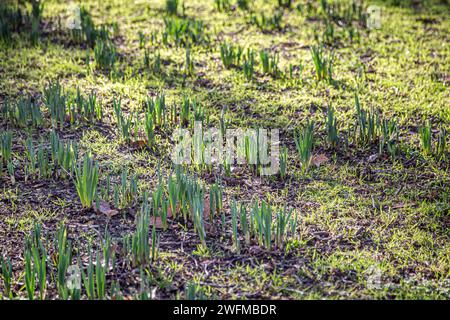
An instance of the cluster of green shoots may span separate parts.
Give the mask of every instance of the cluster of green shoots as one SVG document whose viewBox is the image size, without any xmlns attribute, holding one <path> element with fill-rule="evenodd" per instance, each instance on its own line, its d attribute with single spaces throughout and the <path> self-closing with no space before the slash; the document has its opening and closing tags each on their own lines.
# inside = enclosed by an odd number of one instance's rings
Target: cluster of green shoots
<svg viewBox="0 0 450 320">
<path fill-rule="evenodd" d="M 118 282 L 114 281 L 108 282 L 108 274 L 115 271 L 116 252 L 113 250 L 111 237 L 106 233 L 100 244 L 100 251 L 93 251 L 89 245 L 89 260 L 87 265 L 84 269 L 79 255 L 75 260 L 73 255 L 75 251 L 70 240 L 68 240 L 67 229 L 64 225 L 60 226 L 54 237 L 54 247 L 50 255 L 48 247 L 50 243 L 42 234 L 42 228 L 40 224 L 35 224 L 31 234 L 26 237 L 23 255 L 24 267 L 24 272 L 19 278 L 15 279 L 11 261 L 8 257 L 0 256 L 0 277 L 3 283 L 2 298 L 11 299 L 20 298 L 21 290 L 14 292 L 15 283 L 22 281 L 27 299 L 32 300 L 36 299 L 45 300 L 50 289 L 56 289 L 59 299 L 66 300 L 79 300 L 83 293 L 85 298 L 102 300 L 108 298 L 117 298 L 119 294 Z M 109 294 L 106 287 L 111 284 Z M 92 257 L 93 253 L 95 261 Z"/>
<path fill-rule="evenodd" d="M 65 142 L 61 140 L 56 132 L 52 131 L 50 134 L 50 151 L 48 147 L 47 148 L 48 142 L 41 138 L 40 143 L 36 146 L 31 137 L 27 138 L 25 141 L 25 151 L 27 162 L 24 168 L 25 170 L 25 179 L 32 177 L 37 173 L 37 178 L 42 179 L 47 179 L 53 176 L 64 180 L 69 177 L 72 177 L 76 163 L 78 151 L 77 144 L 72 141 Z M 49 160 L 49 155 L 51 155 L 51 160 Z"/>
<path fill-rule="evenodd" d="M 13 125 L 23 128 L 36 127 L 42 126 L 43 122 L 43 116 L 38 104 L 32 101 L 31 97 L 25 97 L 21 98 L 15 103 L 11 103 L 6 99 L 4 103 L 3 107 L 1 111 L 4 117 L 9 119 Z"/>
<path fill-rule="evenodd" d="M 382 118 L 379 113 L 372 109 L 370 110 L 362 109 L 359 97 L 356 93 L 355 98 L 356 120 L 354 125 L 348 129 L 347 136 L 353 136 L 354 143 L 366 148 L 378 143 L 378 154 L 387 153 L 391 159 L 395 159 L 401 152 L 399 125 L 396 119 L 390 119 Z M 431 122 L 429 120 L 424 126 L 419 128 L 419 135 L 422 153 L 424 157 L 434 156 L 437 160 L 446 158 L 447 148 L 447 132 L 444 126 L 440 127 L 437 136 L 435 146 L 433 147 L 433 138 Z M 334 108 L 330 106 L 327 111 L 325 119 L 325 129 L 327 136 L 327 141 L 330 147 L 337 148 L 340 142 L 338 126 Z M 302 164 L 310 158 L 307 151 L 309 148 L 299 148 L 301 140 L 307 142 L 310 140 L 297 135 L 295 139 L 297 148 L 300 153 L 305 156 L 300 156 Z M 308 146 L 309 142 L 304 145 Z"/>
<path fill-rule="evenodd" d="M 0 2 L 0 41 L 3 43 L 10 44 L 13 39 L 13 32 L 19 32 L 23 21 L 23 12 L 20 7 L 16 7 L 11 5 L 6 2 Z"/>
<path fill-rule="evenodd" d="M 136 229 L 133 234 L 125 236 L 123 240 L 123 250 L 126 256 L 129 257 L 133 267 L 147 265 L 150 261 L 154 261 L 157 257 L 158 253 L 158 249 L 156 229 L 155 223 L 152 224 L 151 235 L 151 241 L 149 236 L 150 230 L 150 219 L 156 219 L 156 216 L 151 217 L 151 212 L 155 210 L 151 210 L 151 203 L 148 202 L 148 193 L 145 191 L 143 195 L 143 202 L 139 213 L 136 218 Z"/>
<path fill-rule="evenodd" d="M 29 300 L 35 300 L 36 282 L 36 278 L 39 291 L 39 299 L 44 300 L 46 295 L 47 285 L 47 263 L 48 257 L 47 252 L 42 241 L 41 230 L 41 226 L 38 224 L 35 226 L 31 236 L 26 239 L 26 244 L 24 256 L 25 266 L 25 284 L 27 295 Z"/>
<path fill-rule="evenodd" d="M 75 173 L 75 186 L 80 199 L 81 203 L 84 208 L 91 208 L 97 196 L 97 189 L 99 174 L 99 167 L 98 162 L 93 159 L 92 155 L 87 151 L 84 156 L 83 161 L 74 169 Z"/>
<path fill-rule="evenodd" d="M 12 143 L 13 137 L 12 132 L 6 131 L 5 131 L 0 134 L 0 148 L 1 154 L 0 152 L 1 157 L 0 166 L 0 174 L 2 174 L 5 165 L 8 169 L 10 175 L 14 173 L 10 171 L 13 170 L 13 165 L 11 160 L 12 152 Z"/>
<path fill-rule="evenodd" d="M 155 97 L 149 97 L 144 102 L 143 108 L 144 112 L 136 112 L 127 116 L 122 109 L 121 100 L 113 99 L 113 106 L 119 135 L 128 143 L 133 142 L 145 141 L 149 148 L 153 149 L 156 143 L 156 134 L 176 125 L 184 127 L 194 126 L 195 121 L 209 121 L 209 116 L 206 114 L 204 106 L 195 99 L 186 94 L 184 95 L 180 106 L 178 108 L 177 104 L 167 105 L 164 94 L 160 94 Z M 141 136 L 145 133 L 145 137 Z"/>
<path fill-rule="evenodd" d="M 109 26 L 105 25 L 98 27 L 94 23 L 91 15 L 87 9 L 81 6 L 80 11 L 80 18 L 81 22 L 80 29 L 76 28 L 72 30 L 72 34 L 75 41 L 80 42 L 84 42 L 91 48 L 93 48 L 94 58 L 97 69 L 108 70 L 114 69 L 115 62 L 117 61 L 117 54 L 115 45 L 110 36 Z M 114 33 L 117 33 L 118 28 L 117 23 L 111 24 Z M 90 59 L 90 50 L 87 48 L 87 54 L 86 61 L 89 66 Z"/>
<path fill-rule="evenodd" d="M 278 65 L 279 58 L 277 54 L 271 56 L 267 51 L 261 49 L 260 54 L 260 60 L 263 72 L 267 74 L 271 75 L 276 78 L 279 76 L 280 71 Z"/>
<path fill-rule="evenodd" d="M 101 252 L 95 252 L 95 264 L 90 253 L 88 264 L 86 271 L 82 271 L 81 274 L 87 297 L 91 300 L 104 300 L 106 296 L 107 275 L 110 269 L 114 269 L 115 263 L 115 254 L 111 247 L 111 238 L 106 234 L 104 240 L 101 245 Z M 112 286 L 112 292 L 115 287 L 116 286 Z M 111 296 L 113 295 L 111 291 Z"/>
<path fill-rule="evenodd" d="M 398 155 L 400 149 L 399 146 L 399 130 L 397 122 L 395 119 L 381 119 L 380 115 L 373 110 L 369 111 L 361 108 L 358 95 L 356 93 L 355 98 L 355 103 L 357 116 L 357 120 L 354 129 L 356 137 L 355 140 L 364 147 L 378 142 L 379 146 L 379 153 L 381 154 L 386 150 L 391 157 L 394 158 Z"/>
<path fill-rule="evenodd" d="M 44 103 L 48 110 L 50 114 L 52 124 L 55 128 L 59 123 L 61 130 L 66 120 L 68 111 L 67 104 L 67 97 L 64 93 L 62 88 L 59 82 L 49 83 L 47 87 L 44 90 Z"/>
<path fill-rule="evenodd" d="M 139 44 L 140 48 L 144 50 L 144 64 L 145 68 L 149 70 L 154 74 L 156 75 L 160 75 L 162 71 L 161 64 L 161 56 L 159 51 L 151 53 L 149 48 L 146 47 L 147 43 L 147 39 L 142 31 L 138 32 L 139 38 Z M 156 41 L 155 37 L 157 36 L 153 33 L 152 36 L 152 43 Z"/>
<path fill-rule="evenodd" d="M 205 289 L 205 288 L 200 285 L 200 284 L 192 282 L 187 282 L 186 287 L 185 294 L 186 300 L 207 300 Z"/>
<path fill-rule="evenodd" d="M 296 130 L 294 137 L 297 153 L 299 157 L 301 166 L 301 170 L 304 175 L 308 170 L 311 164 L 312 157 L 314 144 L 314 122 L 308 122 L 306 126 L 300 130 Z"/>
<path fill-rule="evenodd" d="M 128 168 L 124 168 L 121 172 L 117 177 L 117 184 L 111 179 L 116 179 L 110 172 L 106 177 L 106 185 L 101 186 L 100 191 L 101 198 L 106 201 L 113 203 L 114 207 L 118 209 L 121 209 L 133 204 L 136 199 L 138 192 L 138 182 L 139 180 L 137 174 L 130 174 Z M 96 206 L 98 205 L 96 202 Z"/>
<path fill-rule="evenodd" d="M 22 33 L 26 34 L 28 39 L 32 45 L 36 45 L 38 42 L 40 34 L 40 26 L 45 2 L 36 0 L 29 0 L 27 1 L 21 1 L 17 3 L 12 1 L 3 1 L 0 5 L 0 41 L 9 45 L 14 40 L 13 33 Z"/>
<path fill-rule="evenodd" d="M 448 134 L 446 130 L 443 126 L 439 129 L 437 140 L 433 147 L 432 139 L 433 135 L 432 130 L 432 126 L 431 121 L 427 121 L 425 125 L 419 128 L 419 133 L 421 145 L 422 153 L 425 157 L 435 156 L 438 160 L 445 159 L 447 150 L 447 144 Z"/>
<path fill-rule="evenodd" d="M 295 236 L 297 225 L 297 214 L 292 215 L 293 211 L 286 208 L 280 209 L 274 208 L 263 200 L 260 204 L 258 200 L 254 201 L 248 212 L 246 206 L 242 204 L 238 205 L 234 200 L 231 204 L 232 228 L 232 239 L 235 250 L 240 253 L 241 247 L 240 235 L 248 246 L 253 239 L 261 246 L 269 250 L 274 247 L 280 248 L 284 245 L 285 239 L 289 236 Z"/>
<path fill-rule="evenodd" d="M 80 9 L 80 18 L 81 22 L 80 29 L 75 28 L 71 31 L 75 41 L 80 42 L 85 42 L 90 48 L 94 48 L 97 42 L 101 40 L 106 41 L 110 39 L 109 32 L 109 28 L 110 26 L 115 34 L 118 32 L 118 26 L 116 22 L 109 25 L 96 26 L 89 11 L 83 6 Z"/>
<path fill-rule="evenodd" d="M 115 62 L 117 61 L 117 55 L 116 48 L 113 42 L 109 38 L 105 40 L 101 39 L 97 40 L 94 49 L 94 57 L 96 64 L 96 68 L 104 70 L 110 70 L 114 69 Z"/>
<path fill-rule="evenodd" d="M 311 54 L 315 70 L 316 81 L 325 81 L 332 84 L 333 79 L 332 74 L 333 76 L 333 62 L 334 58 L 332 53 L 328 54 L 329 55 L 324 54 L 323 46 L 311 46 Z"/>
<path fill-rule="evenodd" d="M 65 92 L 59 82 L 51 82 L 44 88 L 43 97 L 43 102 L 50 116 L 51 122 L 53 126 L 63 128 L 66 123 L 70 122 L 71 125 L 77 123 L 81 120 L 87 120 L 92 122 L 95 120 L 102 120 L 103 116 L 103 112 L 101 104 L 97 100 L 96 94 L 92 93 L 86 98 L 82 96 L 78 88 L 75 95 L 70 95 Z M 16 102 L 9 102 L 6 98 L 0 111 L 0 115 L 9 120 L 11 124 L 21 128 L 34 128 L 41 127 L 45 124 L 43 112 L 38 101 L 33 101 L 31 97 L 19 98 Z"/>
<path fill-rule="evenodd" d="M 44 89 L 44 104 L 47 108 L 51 118 L 52 126 L 55 127 L 59 126 L 61 130 L 68 121 L 71 125 L 77 123 L 81 120 L 85 120 L 92 121 L 97 120 L 101 121 L 103 118 L 103 112 L 101 104 L 97 100 L 96 94 L 92 93 L 86 98 L 81 95 L 79 88 L 78 87 L 75 95 L 70 95 L 65 92 L 59 82 L 48 83 L 50 84 Z"/>
<path fill-rule="evenodd" d="M 240 61 L 243 50 L 241 46 L 234 46 L 227 42 L 221 43 L 220 50 L 221 59 L 225 68 L 229 69 L 232 67 L 236 67 L 240 65 Z"/>
<path fill-rule="evenodd" d="M 334 108 L 330 105 L 327 110 L 327 113 L 325 121 L 325 128 L 327 135 L 327 140 L 328 144 L 332 147 L 336 147 L 339 143 L 339 135 L 336 116 L 335 117 L 335 112 Z"/>
<path fill-rule="evenodd" d="M 355 0 L 339 2 L 326 0 L 320 0 L 320 6 L 314 7 L 310 6 L 309 11 L 310 15 L 314 10 L 316 15 L 328 20 L 347 25 L 351 25 L 353 21 L 359 22 L 361 26 L 365 25 L 367 16 L 366 9 L 364 5 L 363 1 Z"/>
<path fill-rule="evenodd" d="M 253 49 L 248 48 L 245 55 L 244 56 L 243 61 L 243 65 L 242 67 L 244 75 L 247 81 L 252 81 L 254 76 L 255 70 L 255 55 Z"/>
<path fill-rule="evenodd" d="M 166 13 L 169 15 L 177 15 L 178 8 L 179 4 L 179 0 L 166 0 L 166 5 L 165 10 L 166 8 Z"/>
<path fill-rule="evenodd" d="M 297 5 L 297 10 L 307 15 L 308 19 L 319 19 L 325 27 L 322 34 L 321 42 L 332 46 L 337 43 L 336 36 L 335 27 L 339 27 L 340 31 L 339 33 L 342 38 L 346 37 L 351 41 L 360 39 L 358 31 L 355 27 L 355 23 L 361 27 L 367 27 L 367 11 L 363 1 L 355 0 L 338 2 L 334 1 L 322 0 L 324 1 L 312 2 Z"/>
<path fill-rule="evenodd" d="M 162 41 L 164 45 L 168 46 L 171 41 L 178 47 L 187 47 L 193 45 L 199 45 L 209 43 L 209 39 L 206 33 L 204 23 L 201 21 L 185 18 L 180 18 L 176 16 L 166 16 L 164 19 L 165 28 L 162 34 Z"/>
<path fill-rule="evenodd" d="M 260 30 L 264 32 L 268 32 L 276 30 L 282 30 L 282 25 L 283 11 L 281 10 L 277 10 L 271 15 L 273 16 L 268 17 L 263 13 L 265 12 L 261 12 L 259 16 L 254 14 L 251 15 L 250 22 L 260 29 Z"/>
<path fill-rule="evenodd" d="M 71 108 L 71 121 L 73 122 L 77 119 L 81 118 L 81 117 L 92 122 L 95 120 L 101 121 L 103 118 L 103 114 L 102 105 L 97 101 L 97 97 L 95 93 L 89 94 L 87 98 L 81 95 L 80 89 L 77 87 L 76 95 L 74 99 L 74 104 Z M 76 111 L 72 111 L 75 107 Z"/>
<path fill-rule="evenodd" d="M 220 56 L 223 64 L 226 69 L 236 68 L 242 70 L 247 81 L 250 81 L 254 79 L 255 71 L 257 64 L 255 56 L 255 51 L 251 48 L 244 49 L 238 45 L 235 46 L 225 41 L 220 44 Z M 259 63 L 262 74 L 269 75 L 277 80 L 279 78 L 287 80 L 292 80 L 297 79 L 294 75 L 294 69 L 298 69 L 299 73 L 300 80 L 302 76 L 303 67 L 301 64 L 297 67 L 294 68 L 292 64 L 289 66 L 289 70 L 281 70 L 279 64 L 279 55 L 276 53 L 273 54 L 266 50 L 259 50 Z"/>
</svg>

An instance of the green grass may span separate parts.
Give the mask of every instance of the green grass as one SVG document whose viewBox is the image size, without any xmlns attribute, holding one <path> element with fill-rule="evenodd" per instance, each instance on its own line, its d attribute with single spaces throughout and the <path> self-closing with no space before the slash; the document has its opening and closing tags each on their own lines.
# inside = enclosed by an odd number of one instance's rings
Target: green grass
<svg viewBox="0 0 450 320">
<path fill-rule="evenodd" d="M 41 13 L 20 7 L 27 18 L 17 20 L 17 10 L 0 6 L 0 33 L 0 124 L 2 140 L 0 206 L 3 228 L 14 237 L 12 241 L 0 241 L 2 276 L 0 287 L 2 298 L 95 299 L 153 297 L 150 288 L 157 288 L 154 298 L 295 299 L 448 299 L 449 249 L 448 233 L 450 112 L 448 106 L 449 49 L 442 44 L 449 27 L 444 4 L 435 1 L 413 8 L 384 1 L 373 2 L 382 7 L 382 29 L 367 30 L 364 8 L 349 2 L 265 1 L 156 1 L 150 5 L 143 1 L 81 1 L 81 31 L 71 31 L 63 27 L 68 5 L 57 1 L 47 0 Z M 280 128 L 281 171 L 276 176 L 260 177 L 253 165 L 222 164 L 218 169 L 201 164 L 175 168 L 170 159 L 173 129 L 180 126 L 192 130 L 195 120 L 201 120 L 204 128 Z M 36 222 L 41 222 L 47 259 L 47 281 L 43 281 L 42 251 L 26 250 L 25 239 L 17 235 L 30 233 Z M 78 259 L 84 274 L 81 291 L 68 290 L 64 271 Z M 105 269 L 104 229 L 112 234 L 111 268 Z M 108 215 L 95 208 L 104 200 L 113 212 Z M 371 281 L 380 272 L 382 288 L 373 287 Z M 140 212 L 146 200 L 149 204 L 146 217 Z M 66 233 L 55 228 L 66 221 Z"/>
</svg>

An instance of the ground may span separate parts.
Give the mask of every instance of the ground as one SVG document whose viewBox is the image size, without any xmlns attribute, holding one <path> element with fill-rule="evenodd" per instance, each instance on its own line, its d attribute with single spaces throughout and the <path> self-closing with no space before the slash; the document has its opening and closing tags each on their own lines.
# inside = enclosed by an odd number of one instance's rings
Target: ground
<svg viewBox="0 0 450 320">
<path fill-rule="evenodd" d="M 326 27 L 320 1 L 292 1 L 291 7 L 279 9 L 278 1 L 251 0 L 249 9 L 242 9 L 232 1 L 230 9 L 219 11 L 214 1 L 186 1 L 178 6 L 178 16 L 203 21 L 206 37 L 204 42 L 189 45 L 194 70 L 186 75 L 186 45 L 176 46 L 173 40 L 163 44 L 164 18 L 169 17 L 164 0 L 129 0 L 77 1 L 69 4 L 83 6 L 91 15 L 96 26 L 110 25 L 111 37 L 118 53 L 113 70 L 98 69 L 93 49 L 84 41 L 76 41 L 65 24 L 70 12 L 68 2 L 46 0 L 40 21 L 38 42 L 31 43 L 28 29 L 13 33 L 11 41 L 0 45 L 0 104 L 29 96 L 42 108 L 45 122 L 35 127 L 20 127 L 4 114 L 0 115 L 0 133 L 10 131 L 13 135 L 12 151 L 13 175 L 4 166 L 0 181 L 0 253 L 11 260 L 13 297 L 28 297 L 25 283 L 24 252 L 26 238 L 39 223 L 48 255 L 46 299 L 62 298 L 55 284 L 56 261 L 55 233 L 64 224 L 73 248 L 73 262 L 87 269 L 89 252 L 100 251 L 105 238 L 110 237 L 115 258 L 114 267 L 106 271 L 106 298 L 143 298 L 143 291 L 156 299 L 193 298 L 190 289 L 194 285 L 194 297 L 228 299 L 450 299 L 450 161 L 448 144 L 442 156 L 424 154 L 419 132 L 428 120 L 432 125 L 432 144 L 436 147 L 440 129 L 447 137 L 450 130 L 449 86 L 448 1 L 405 1 L 402 6 L 393 1 L 370 1 L 381 9 L 381 25 L 379 29 L 369 28 L 356 20 L 351 23 L 358 36 L 350 39 L 348 25 L 336 19 L 331 43 L 326 43 L 323 33 Z M 222 176 L 224 228 L 221 221 L 206 221 L 206 240 L 203 244 L 191 221 L 169 217 L 167 228 L 156 228 L 158 256 L 141 265 L 132 265 L 124 251 L 124 237 L 134 233 L 144 191 L 153 192 L 157 187 L 160 175 L 166 178 L 174 168 L 171 158 L 173 126 L 157 128 L 155 147 L 141 146 L 142 138 L 129 142 L 119 133 L 112 100 L 121 98 L 124 115 L 140 114 L 147 98 L 165 94 L 166 106 L 181 105 L 185 95 L 197 100 L 208 115 L 208 126 L 219 127 L 222 111 L 228 128 L 264 128 L 280 130 L 281 144 L 288 148 L 287 175 L 262 176 L 247 166 L 236 166 L 228 176 L 218 169 L 209 172 L 190 165 L 186 169 L 209 190 L 217 175 Z M 113 184 L 120 185 L 120 176 L 126 167 L 129 181 L 134 174 L 138 177 L 136 195 L 115 209 L 113 197 L 104 197 L 114 215 L 82 206 L 72 176 L 64 179 L 54 172 L 48 178 L 27 172 L 26 138 L 31 136 L 34 142 L 48 147 L 52 129 L 63 139 L 78 142 L 79 162 L 88 149 L 99 163 L 99 192 L 105 188 L 109 175 Z M 294 209 L 296 222 L 295 229 L 282 244 L 266 248 L 253 239 L 247 245 L 240 233 L 241 249 L 238 253 L 233 243 L 231 204 L 233 200 L 249 205 L 256 199 L 265 201 L 274 207 Z M 84 96 L 95 93 L 104 113 L 100 121 L 77 121 L 53 128 L 43 95 L 44 89 L 57 79 L 71 96 L 79 89 Z M 351 129 L 356 123 L 355 93 L 364 109 L 374 110 L 385 119 L 396 119 L 399 129 L 398 152 L 393 158 L 378 149 L 378 143 L 361 144 Z M 224 41 L 254 50 L 258 62 L 260 49 L 279 54 L 279 77 L 265 74 L 257 61 L 253 78 L 249 81 L 239 66 L 224 68 L 219 48 Z M 308 120 L 316 123 L 312 166 L 303 173 L 294 140 L 296 129 L 304 127 Z M 333 80 L 317 81 L 310 49 L 319 41 L 324 43 L 325 52 L 334 52 Z M 340 141 L 337 146 L 329 146 L 325 129 L 326 110 L 331 105 L 335 108 Z M 252 22 L 251 15 L 271 17 L 278 9 L 282 12 L 281 26 L 262 30 Z M 160 52 L 161 72 L 155 72 L 144 63 L 146 49 L 152 62 Z M 147 40 L 141 48 L 139 31 Z M 293 77 L 289 76 L 289 65 L 293 67 Z M 121 294 L 112 291 L 118 284 Z M 88 298 L 84 288 L 80 297 Z M 152 226 L 147 233 L 152 240 Z"/>
</svg>

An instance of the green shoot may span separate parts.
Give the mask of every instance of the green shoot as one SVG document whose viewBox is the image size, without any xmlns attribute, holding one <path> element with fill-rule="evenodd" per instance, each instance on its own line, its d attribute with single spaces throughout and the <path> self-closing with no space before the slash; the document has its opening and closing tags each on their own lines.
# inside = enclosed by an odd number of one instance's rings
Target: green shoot
<svg viewBox="0 0 450 320">
<path fill-rule="evenodd" d="M 294 138 L 298 155 L 300 160 L 301 166 L 302 174 L 305 174 L 308 170 L 310 166 L 312 158 L 312 154 L 314 142 L 314 123 L 308 123 L 300 132 L 296 130 Z"/>
<path fill-rule="evenodd" d="M 80 164 L 75 170 L 75 183 L 76 189 L 83 207 L 85 208 L 89 208 L 91 207 L 96 196 L 97 187 L 98 181 L 98 170 L 99 172 L 98 164 L 92 157 L 89 152 L 84 155 L 83 165 Z"/>
</svg>

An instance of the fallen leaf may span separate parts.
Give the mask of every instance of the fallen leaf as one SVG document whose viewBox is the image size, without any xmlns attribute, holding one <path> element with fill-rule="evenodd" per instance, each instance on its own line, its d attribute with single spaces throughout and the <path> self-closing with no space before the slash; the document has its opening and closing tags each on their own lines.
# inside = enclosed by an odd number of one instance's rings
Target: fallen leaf
<svg viewBox="0 0 450 320">
<path fill-rule="evenodd" d="M 169 204 L 167 211 L 167 217 L 170 218 L 174 215 L 172 215 L 172 210 L 170 205 Z"/>
<path fill-rule="evenodd" d="M 209 194 L 205 194 L 204 201 L 204 218 L 205 220 L 209 220 L 210 210 L 210 203 Z"/>
<path fill-rule="evenodd" d="M 329 158 L 324 154 L 317 154 L 319 155 L 314 155 L 311 161 L 312 164 L 318 167 L 320 167 L 320 165 L 329 161 Z"/>
<path fill-rule="evenodd" d="M 117 215 L 119 212 L 118 210 L 114 209 L 112 209 L 108 203 L 104 201 L 100 201 L 99 208 L 97 209 L 96 207 L 96 212 L 101 214 L 105 214 L 106 216 L 110 218 L 113 216 Z"/>
<path fill-rule="evenodd" d="M 152 217 L 150 220 L 150 224 L 152 227 L 154 224 L 157 229 L 162 229 L 163 227 L 162 220 L 160 216 L 155 216 L 157 217 Z"/>
<path fill-rule="evenodd" d="M 146 147 L 147 145 L 147 141 L 142 139 L 138 140 L 136 140 L 131 142 L 131 144 L 134 148 L 138 149 L 142 149 Z"/>
</svg>

